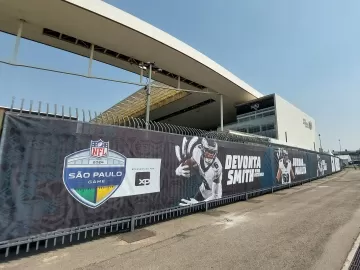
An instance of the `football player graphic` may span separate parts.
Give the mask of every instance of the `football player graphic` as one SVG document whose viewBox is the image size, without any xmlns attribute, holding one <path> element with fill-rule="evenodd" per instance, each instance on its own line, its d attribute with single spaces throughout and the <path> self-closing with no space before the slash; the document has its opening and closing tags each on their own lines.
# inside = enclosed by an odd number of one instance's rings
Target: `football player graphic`
<svg viewBox="0 0 360 270">
<path fill-rule="evenodd" d="M 276 177 L 278 182 L 282 181 L 280 182 L 283 184 L 289 184 L 295 177 L 292 167 L 292 165 L 291 161 L 288 156 L 288 152 L 286 150 L 282 149 L 280 149 L 279 162 L 277 175 Z"/>
<path fill-rule="evenodd" d="M 325 170 L 324 165 L 320 157 L 320 155 L 317 155 L 317 177 L 322 176 L 324 176 Z"/>
<path fill-rule="evenodd" d="M 194 198 L 190 198 L 190 200 L 182 199 L 179 205 L 182 206 L 198 203 L 200 201 L 207 201 L 220 198 L 222 197 L 222 165 L 217 157 L 218 151 L 218 146 L 216 142 L 203 138 L 199 144 L 199 137 L 194 137 L 190 140 L 183 138 L 182 147 L 175 145 L 175 153 L 180 164 L 175 171 L 176 175 L 187 178 L 191 177 L 191 170 L 201 179 L 201 184 L 197 193 Z"/>
</svg>

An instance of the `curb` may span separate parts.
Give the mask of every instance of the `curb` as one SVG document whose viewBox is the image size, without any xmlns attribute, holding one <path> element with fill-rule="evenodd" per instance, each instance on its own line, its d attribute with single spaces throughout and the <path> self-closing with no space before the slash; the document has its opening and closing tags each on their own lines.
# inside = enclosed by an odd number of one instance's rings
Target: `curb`
<svg viewBox="0 0 360 270">
<path fill-rule="evenodd" d="M 356 253 L 356 252 L 360 245 L 360 233 L 359 235 L 355 241 L 353 246 L 349 253 L 341 270 L 348 270 L 350 267 Z"/>
</svg>

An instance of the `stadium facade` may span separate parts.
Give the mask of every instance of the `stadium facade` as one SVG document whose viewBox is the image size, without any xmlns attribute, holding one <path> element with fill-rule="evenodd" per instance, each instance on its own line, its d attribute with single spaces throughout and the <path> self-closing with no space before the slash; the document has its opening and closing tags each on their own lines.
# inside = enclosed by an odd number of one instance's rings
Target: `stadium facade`
<svg viewBox="0 0 360 270">
<path fill-rule="evenodd" d="M 314 119 L 275 93 L 246 103 L 237 105 L 236 110 L 237 117 L 235 122 L 225 126 L 224 130 L 231 130 L 269 137 L 280 141 L 286 144 L 291 144 L 301 148 L 312 150 L 316 150 L 316 143 L 317 137 L 315 121 Z"/>
<path fill-rule="evenodd" d="M 316 150 L 316 143 L 317 137 L 315 121 L 314 119 L 275 93 L 244 103 L 226 103 L 224 110 L 228 113 L 224 119 L 224 131 L 230 132 L 239 136 L 243 136 L 266 137 L 271 138 L 273 143 L 282 144 L 310 150 Z M 150 117 L 151 121 L 161 122 L 180 126 L 211 130 L 221 131 L 219 124 L 219 109 L 216 101 L 213 97 L 173 90 L 166 90 L 167 85 L 153 81 L 152 85 L 153 93 Z M 145 118 L 145 96 L 146 90 L 142 88 L 130 96 L 116 104 L 104 112 L 121 117 L 132 117 Z"/>
<path fill-rule="evenodd" d="M 273 95 L 275 115 L 264 117 L 268 112 L 260 111 L 245 121 L 244 118 L 249 116 L 239 113 L 249 102 L 264 103 L 269 97 L 264 98 L 261 93 L 203 54 L 170 35 L 151 25 L 101 0 L 34 0 L 30 1 L 14 0 L 0 1 L 0 31 L 16 36 L 12 61 L 0 61 L 4 64 L 24 66 L 16 62 L 21 40 L 23 38 L 89 58 L 88 75 L 81 74 L 77 76 L 93 78 L 92 69 L 93 59 L 140 75 L 139 85 L 143 88 L 124 100 L 117 103 L 106 112 L 121 117 L 144 117 L 146 110 L 147 84 L 142 82 L 142 78 L 151 76 L 153 80 L 159 82 L 152 85 L 150 100 L 150 120 L 205 130 L 216 130 L 224 124 L 231 130 L 232 125 L 240 135 L 249 134 L 253 136 L 267 136 L 282 143 L 288 144 L 307 149 L 315 149 L 315 125 L 313 119 L 276 95 Z M 143 69 L 144 63 L 155 63 L 158 68 L 155 73 Z"/>
</svg>

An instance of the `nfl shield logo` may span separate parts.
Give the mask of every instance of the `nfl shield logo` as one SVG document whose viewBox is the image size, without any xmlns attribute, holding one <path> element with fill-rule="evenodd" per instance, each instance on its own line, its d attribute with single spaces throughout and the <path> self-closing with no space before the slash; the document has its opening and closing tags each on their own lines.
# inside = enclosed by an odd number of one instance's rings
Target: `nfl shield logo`
<svg viewBox="0 0 360 270">
<path fill-rule="evenodd" d="M 109 149 L 109 142 L 99 141 L 91 141 L 90 148 L 73 153 L 64 158 L 63 182 L 69 193 L 78 201 L 84 205 L 91 208 L 95 208 L 106 202 L 115 192 L 121 185 L 125 177 L 126 159 L 123 155 L 115 151 Z"/>
<path fill-rule="evenodd" d="M 105 142 L 100 139 L 101 140 L 95 141 L 91 141 L 90 152 L 91 156 L 94 157 L 99 158 L 108 156 L 109 148 L 109 142 Z"/>
</svg>

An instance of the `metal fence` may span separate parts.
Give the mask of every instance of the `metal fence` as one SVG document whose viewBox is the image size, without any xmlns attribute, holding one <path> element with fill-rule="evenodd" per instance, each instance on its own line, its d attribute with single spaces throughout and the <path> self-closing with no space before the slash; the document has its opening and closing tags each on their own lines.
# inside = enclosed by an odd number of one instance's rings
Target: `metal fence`
<svg viewBox="0 0 360 270">
<path fill-rule="evenodd" d="M 146 129 L 146 121 L 142 118 L 124 116 L 111 112 L 99 113 L 94 111 L 68 107 L 55 105 L 51 105 L 40 101 L 35 103 L 32 101 L 26 103 L 24 99 L 20 99 L 20 106 L 16 109 L 15 104 L 16 99 L 13 98 L 10 107 L 4 107 L 5 110 L 17 113 L 45 117 L 84 122 L 93 124 L 117 126 L 140 129 Z M 197 128 L 175 125 L 164 122 L 158 122 L 150 120 L 148 129 L 152 131 L 163 132 L 182 135 L 185 136 L 195 136 L 208 138 L 218 140 L 235 142 L 240 143 L 248 143 L 270 145 L 270 139 L 262 137 L 234 135 L 226 131 L 214 131 L 202 130 Z"/>
<path fill-rule="evenodd" d="M 123 116 L 114 112 L 108 111 L 103 113 L 90 110 L 55 105 L 39 101 L 35 103 L 31 100 L 26 103 L 24 99 L 20 99 L 20 105 L 15 107 L 16 99 L 13 98 L 10 107 L 2 107 L 7 111 L 35 116 L 48 117 L 59 119 L 76 121 L 93 124 L 117 126 L 131 128 L 142 129 L 146 130 L 146 120 L 140 117 L 133 117 Z M 282 145 L 274 143 L 271 139 L 261 136 L 255 136 L 239 132 L 235 135 L 228 130 L 222 131 L 212 131 L 170 124 L 165 122 L 150 121 L 148 130 L 182 135 L 185 136 L 195 136 L 208 138 L 223 141 L 227 141 L 245 144 L 265 145 L 266 146 L 282 147 Z M 285 146 L 288 148 L 296 149 L 301 151 L 302 149 L 292 146 Z M 316 151 L 307 149 L 308 152 L 317 153 Z"/>
<path fill-rule="evenodd" d="M 52 247 L 71 244 L 113 233 L 133 231 L 137 228 L 187 215 L 198 212 L 206 211 L 213 208 L 236 202 L 245 200 L 268 193 L 298 185 L 317 179 L 318 178 L 315 178 L 284 185 L 279 185 L 268 188 L 250 191 L 238 194 L 227 196 L 216 200 L 185 206 L 179 206 L 133 216 L 110 220 L 82 226 L 59 230 L 53 232 L 36 235 L 9 241 L 0 242 L 0 256 L 8 257 L 12 255 L 26 254 L 31 251 L 36 251 L 47 250 Z M 123 118 L 120 116 L 69 108 L 66 110 L 64 106 L 52 106 L 52 110 L 50 104 L 40 102 L 36 103 L 30 101 L 28 108 L 22 98 L 20 108 L 15 108 L 15 100 L 13 99 L 11 106 L 3 109 L 15 113 L 24 114 L 36 117 L 45 117 L 54 118 L 65 121 L 77 121 L 97 125 L 109 125 L 140 129 L 145 129 L 145 120 L 140 118 Z M 169 124 L 150 121 L 150 130 L 157 132 L 164 132 L 185 135 L 206 137 L 219 140 L 241 143 L 270 144 L 268 140 L 261 138 L 244 137 L 227 133 L 228 132 L 207 131 L 193 128 L 177 126 Z"/>
<path fill-rule="evenodd" d="M 20 255 L 25 255 L 31 251 L 35 251 L 39 252 L 44 251 L 61 246 L 79 243 L 87 240 L 117 233 L 131 232 L 138 228 L 173 219 L 196 213 L 203 212 L 216 208 L 241 201 L 246 201 L 255 197 L 300 185 L 319 179 L 319 177 L 314 178 L 288 184 L 274 186 L 269 188 L 260 189 L 224 197 L 210 201 L 205 201 L 190 205 L 184 206 L 178 206 L 174 207 L 141 214 L 133 216 L 99 222 L 87 225 L 60 230 L 48 233 L 26 237 L 9 241 L 0 242 L 0 257 L 10 258 L 16 258 Z"/>
</svg>

